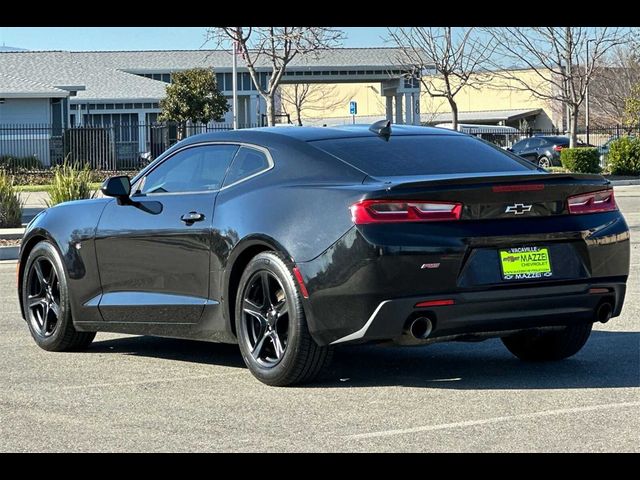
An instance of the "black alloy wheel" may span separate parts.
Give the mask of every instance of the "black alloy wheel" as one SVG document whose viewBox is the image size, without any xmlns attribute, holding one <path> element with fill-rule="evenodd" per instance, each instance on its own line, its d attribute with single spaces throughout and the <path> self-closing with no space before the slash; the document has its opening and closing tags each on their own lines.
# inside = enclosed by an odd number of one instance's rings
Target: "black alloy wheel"
<svg viewBox="0 0 640 480">
<path fill-rule="evenodd" d="M 85 348 L 93 341 L 96 332 L 84 332 L 76 330 L 72 320 L 67 279 L 61 256 L 55 247 L 47 241 L 42 241 L 34 246 L 27 259 L 22 277 L 22 305 L 26 321 L 32 336 L 38 346 L 49 351 L 59 351 L 80 350 Z"/>
<path fill-rule="evenodd" d="M 250 352 L 254 360 L 265 367 L 273 367 L 281 361 L 285 353 L 288 344 L 289 324 L 289 314 L 287 298 L 283 287 L 278 279 L 270 272 L 263 270 L 253 274 L 244 293 L 242 315 L 246 330 L 248 334 L 246 338 L 250 348 Z"/>
<path fill-rule="evenodd" d="M 59 322 L 61 309 L 60 304 L 60 285 L 57 273 L 52 263 L 45 257 L 38 257 L 31 265 L 28 273 L 27 282 L 27 299 L 28 319 L 33 329 L 43 337 L 49 337 L 54 334 Z"/>
<path fill-rule="evenodd" d="M 321 346 L 316 343 L 309 332 L 303 305 L 303 298 L 293 274 L 291 265 L 283 255 L 269 250 L 255 256 L 247 265 L 240 279 L 235 302 L 235 320 L 237 336 L 241 352 L 245 363 L 253 375 L 263 383 L 276 386 L 284 386 L 311 381 L 330 363 L 333 349 L 327 345 Z"/>
</svg>

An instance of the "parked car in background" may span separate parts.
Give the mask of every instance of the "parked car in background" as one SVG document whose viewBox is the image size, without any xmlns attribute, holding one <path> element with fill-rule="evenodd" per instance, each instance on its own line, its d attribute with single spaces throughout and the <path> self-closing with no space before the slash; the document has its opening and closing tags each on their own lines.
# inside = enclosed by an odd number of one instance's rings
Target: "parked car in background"
<svg viewBox="0 0 640 480">
<path fill-rule="evenodd" d="M 547 168 L 555 166 L 561 166 L 560 155 L 561 149 L 569 147 L 569 138 L 564 136 L 533 136 L 535 137 L 526 138 L 517 142 L 508 150 L 522 157 L 543 168 Z M 589 145 L 578 140 L 578 147 L 588 147 Z"/>
</svg>

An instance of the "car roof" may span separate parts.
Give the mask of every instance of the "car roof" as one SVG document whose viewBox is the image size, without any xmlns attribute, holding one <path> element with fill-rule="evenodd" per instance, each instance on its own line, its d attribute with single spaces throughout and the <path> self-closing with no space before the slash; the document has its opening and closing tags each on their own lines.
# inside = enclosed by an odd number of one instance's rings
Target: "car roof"
<svg viewBox="0 0 640 480">
<path fill-rule="evenodd" d="M 232 131 L 215 131 L 191 136 L 185 139 L 185 143 L 189 143 L 225 140 L 268 142 L 277 139 L 287 141 L 288 139 L 307 142 L 311 141 L 346 138 L 363 137 L 376 137 L 376 134 L 369 130 L 369 125 L 351 125 L 324 127 L 299 126 L 283 127 L 263 127 L 243 129 Z M 443 128 L 406 125 L 391 125 L 391 136 L 437 135 L 466 136 L 465 134 Z"/>
</svg>

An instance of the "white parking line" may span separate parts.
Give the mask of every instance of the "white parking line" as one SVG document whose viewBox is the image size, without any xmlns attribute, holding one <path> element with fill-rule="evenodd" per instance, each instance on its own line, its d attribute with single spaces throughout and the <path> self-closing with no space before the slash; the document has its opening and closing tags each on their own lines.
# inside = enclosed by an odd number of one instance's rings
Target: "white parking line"
<svg viewBox="0 0 640 480">
<path fill-rule="evenodd" d="M 531 419 L 550 416 L 618 408 L 636 407 L 640 406 L 640 401 L 628 402 L 570 408 L 528 413 L 509 416 L 496 417 L 478 420 L 473 420 L 442 424 L 421 426 L 412 428 L 391 430 L 373 432 L 346 436 L 346 438 L 354 440 L 414 433 L 426 432 L 456 428 L 492 424 L 503 422 Z"/>
<path fill-rule="evenodd" d="M 214 378 L 237 375 L 246 371 L 244 370 L 240 370 L 242 371 L 222 373 L 210 375 L 204 375 L 185 377 L 162 378 L 158 379 L 123 382 L 101 383 L 81 385 L 64 386 L 60 389 L 73 390 L 77 389 L 100 388 L 108 387 L 131 386 L 171 382 L 175 382 L 193 380 Z"/>
</svg>

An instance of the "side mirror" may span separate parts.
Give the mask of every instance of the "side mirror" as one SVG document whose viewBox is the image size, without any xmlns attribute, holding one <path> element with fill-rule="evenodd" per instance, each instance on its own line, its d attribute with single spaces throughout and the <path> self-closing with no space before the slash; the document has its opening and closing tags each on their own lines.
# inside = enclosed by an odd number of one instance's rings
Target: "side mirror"
<svg viewBox="0 0 640 480">
<path fill-rule="evenodd" d="M 128 176 L 115 176 L 107 179 L 101 186 L 101 191 L 105 196 L 114 197 L 123 203 L 128 202 L 131 189 L 130 180 Z"/>
</svg>

